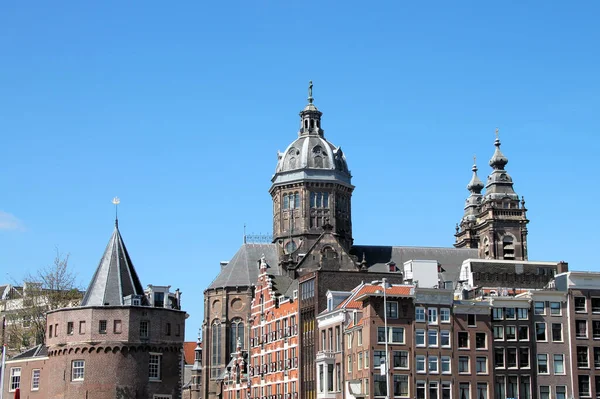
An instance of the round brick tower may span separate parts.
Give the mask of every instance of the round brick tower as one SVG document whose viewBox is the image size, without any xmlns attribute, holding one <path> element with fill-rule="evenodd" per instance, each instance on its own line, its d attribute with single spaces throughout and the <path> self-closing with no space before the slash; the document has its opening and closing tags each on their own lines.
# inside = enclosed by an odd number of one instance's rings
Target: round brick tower
<svg viewBox="0 0 600 399">
<path fill-rule="evenodd" d="M 81 399 L 147 398 L 156 399 L 176 399 L 181 397 L 181 379 L 184 333 L 186 313 L 180 310 L 179 293 L 169 295 L 168 287 L 149 287 L 145 293 L 119 233 L 118 223 L 80 306 L 52 311 L 47 314 L 47 342 L 49 357 L 49 379 L 48 398 Z"/>
</svg>

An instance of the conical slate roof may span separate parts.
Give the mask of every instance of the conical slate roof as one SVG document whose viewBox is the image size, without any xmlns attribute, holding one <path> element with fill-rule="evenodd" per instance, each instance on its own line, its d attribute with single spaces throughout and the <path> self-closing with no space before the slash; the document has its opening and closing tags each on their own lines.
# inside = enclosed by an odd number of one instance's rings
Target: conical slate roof
<svg viewBox="0 0 600 399">
<path fill-rule="evenodd" d="M 88 287 L 80 306 L 111 306 L 124 304 L 123 298 L 132 295 L 144 295 L 143 288 L 132 263 L 118 228 L 118 224 L 115 224 L 115 228 L 97 269 Z"/>
</svg>

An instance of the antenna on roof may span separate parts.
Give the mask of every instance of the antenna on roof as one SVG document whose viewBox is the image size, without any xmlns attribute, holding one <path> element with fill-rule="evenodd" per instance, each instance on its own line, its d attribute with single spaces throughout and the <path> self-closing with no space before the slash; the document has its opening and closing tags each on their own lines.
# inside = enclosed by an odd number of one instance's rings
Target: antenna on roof
<svg viewBox="0 0 600 399">
<path fill-rule="evenodd" d="M 244 230 L 243 239 L 243 243 L 246 244 L 246 223 L 244 223 Z"/>
<path fill-rule="evenodd" d="M 112 202 L 115 206 L 115 227 L 119 228 L 118 227 L 118 205 L 120 204 L 120 200 L 119 197 L 114 197 L 112 201 Z"/>
</svg>

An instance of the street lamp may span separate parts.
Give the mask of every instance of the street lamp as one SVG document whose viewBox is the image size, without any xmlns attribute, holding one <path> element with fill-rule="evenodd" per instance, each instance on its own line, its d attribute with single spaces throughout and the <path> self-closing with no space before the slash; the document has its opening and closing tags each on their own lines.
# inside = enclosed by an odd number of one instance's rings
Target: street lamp
<svg viewBox="0 0 600 399">
<path fill-rule="evenodd" d="M 386 394 L 385 398 L 389 399 L 390 395 L 389 394 L 389 355 L 388 340 L 389 332 L 388 334 L 387 315 L 387 297 L 386 293 L 387 283 L 387 279 L 382 277 L 382 280 L 377 280 L 372 282 L 372 284 L 382 284 L 383 289 L 384 303 L 384 320 L 385 342 L 385 365 L 386 387 Z"/>
</svg>

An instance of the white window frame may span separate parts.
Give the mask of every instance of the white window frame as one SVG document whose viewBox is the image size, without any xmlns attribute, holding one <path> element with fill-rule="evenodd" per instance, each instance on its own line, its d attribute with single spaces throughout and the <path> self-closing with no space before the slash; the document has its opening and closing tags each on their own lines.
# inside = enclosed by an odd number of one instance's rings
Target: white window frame
<svg viewBox="0 0 600 399">
<path fill-rule="evenodd" d="M 451 363 L 452 365 L 451 357 L 449 356 L 441 356 L 440 359 L 440 373 L 443 374 L 451 374 L 452 372 L 452 368 Z M 446 363 L 448 367 L 448 370 L 444 371 L 444 367 L 443 367 Z"/>
<path fill-rule="evenodd" d="M 518 336 L 517 327 L 516 325 L 507 325 L 509 326 L 505 326 L 505 330 L 504 332 L 506 341 L 513 341 L 513 342 L 518 340 Z M 508 331 L 506 331 L 510 329 L 514 332 L 513 333 L 514 338 L 510 338 L 510 340 L 508 336 Z"/>
<path fill-rule="evenodd" d="M 440 333 L 440 347 L 445 348 L 451 348 L 452 339 L 451 338 L 451 331 L 449 330 L 441 330 Z M 442 338 L 443 336 L 447 336 L 448 340 L 448 344 L 447 345 L 443 345 L 442 342 Z"/>
<path fill-rule="evenodd" d="M 562 316 L 562 309 L 561 302 L 552 301 L 550 304 L 549 309 L 550 307 L 550 316 Z M 558 304 L 558 312 L 557 314 L 553 313 L 553 310 L 552 305 L 554 304 Z"/>
<path fill-rule="evenodd" d="M 553 356 L 552 361 L 553 359 L 553 373 L 556 375 L 566 375 L 565 358 L 564 354 L 558 354 L 554 353 Z M 563 360 L 561 360 L 562 364 L 562 372 L 557 372 L 556 369 L 556 358 L 559 357 Z"/>
<path fill-rule="evenodd" d="M 535 322 L 534 325 L 534 329 L 535 334 L 536 342 L 548 342 L 548 334 L 547 323 L 543 322 Z M 545 339 L 543 340 L 539 340 L 537 336 L 537 325 L 539 324 L 544 324 L 545 326 Z"/>
<path fill-rule="evenodd" d="M 527 320 L 529 319 L 528 314 L 529 309 L 527 308 L 517 308 L 516 313 L 517 311 L 517 319 L 520 320 Z M 524 315 L 526 317 L 521 317 Z"/>
<path fill-rule="evenodd" d="M 457 370 L 459 374 L 470 374 L 471 370 L 470 369 L 470 356 L 458 356 L 458 370 Z M 467 371 L 461 371 L 460 369 L 461 359 L 466 359 L 467 369 Z"/>
<path fill-rule="evenodd" d="M 15 389 L 20 389 L 21 377 L 22 371 L 21 367 L 14 367 L 10 369 L 10 371 L 9 392 L 13 392 L 17 390 Z M 3 387 L 0 387 L 1 388 L 3 389 Z"/>
<path fill-rule="evenodd" d="M 545 301 L 535 301 L 534 304 L 533 309 L 534 307 L 534 315 L 546 315 L 546 310 Z M 538 311 L 537 305 L 538 305 L 540 304 L 542 305 L 542 309 L 540 313 L 540 311 Z"/>
<path fill-rule="evenodd" d="M 427 360 L 426 356 L 422 355 L 417 355 L 415 358 L 415 368 L 417 373 L 426 373 L 426 371 L 428 367 Z M 420 369 L 420 364 L 422 364 L 422 369 Z"/>
<path fill-rule="evenodd" d="M 440 308 L 439 318 L 441 323 L 450 323 L 451 321 L 451 312 L 449 308 Z"/>
<path fill-rule="evenodd" d="M 439 323 L 438 314 L 438 308 L 434 307 L 432 308 L 427 308 L 427 320 L 428 324 L 432 325 L 436 325 Z"/>
<path fill-rule="evenodd" d="M 71 381 L 75 382 L 80 381 L 84 381 L 85 377 L 85 360 L 81 359 L 76 359 L 71 362 Z"/>
<path fill-rule="evenodd" d="M 586 297 L 582 296 L 584 297 L 579 296 L 575 296 L 573 300 L 574 309 L 576 313 L 587 313 L 587 301 Z M 578 298 L 584 298 L 584 310 L 577 310 L 577 309 L 575 305 L 575 299 Z"/>
<path fill-rule="evenodd" d="M 438 356 L 428 356 L 427 363 L 427 369 L 430 374 L 439 374 L 439 360 Z M 435 365 L 435 369 L 433 370 L 432 371 L 431 365 Z"/>
<path fill-rule="evenodd" d="M 427 346 L 432 348 L 436 348 L 439 347 L 439 333 L 437 329 L 429 329 L 427 332 Z M 432 343 L 432 338 L 436 341 Z"/>
<path fill-rule="evenodd" d="M 551 370 L 548 359 L 548 354 L 538 353 L 536 357 L 536 370 L 537 374 L 542 375 L 549 375 Z M 540 372 L 540 366 L 539 364 L 540 356 L 545 356 L 546 362 L 546 366 L 547 370 L 544 374 L 544 372 Z"/>
<path fill-rule="evenodd" d="M 500 325 L 494 325 L 493 328 L 492 332 L 493 334 L 493 340 L 496 341 L 504 341 L 505 337 L 505 331 L 504 326 Z M 496 331 L 501 331 L 501 337 L 496 337 Z"/>
<path fill-rule="evenodd" d="M 427 341 L 427 337 L 424 329 L 418 329 L 416 330 L 415 331 L 415 346 L 418 347 L 426 347 Z M 423 339 L 423 343 L 421 344 L 418 343 L 417 338 L 419 336 L 421 336 L 422 334 Z"/>
<path fill-rule="evenodd" d="M 148 375 L 149 381 L 156 382 L 161 382 L 162 375 L 161 371 L 162 361 L 162 353 L 154 352 L 150 352 L 149 355 L 148 371 Z M 153 367 L 156 367 L 156 371 L 157 372 L 153 373 Z"/>
<path fill-rule="evenodd" d="M 41 369 L 33 369 L 32 371 L 31 390 L 32 391 L 37 391 L 39 390 L 41 374 Z M 36 371 L 37 373 L 37 379 L 36 376 Z M 37 381 L 37 385 L 36 383 Z"/>
<path fill-rule="evenodd" d="M 492 308 L 492 320 L 495 321 L 504 320 L 504 309 L 502 308 Z"/>
<path fill-rule="evenodd" d="M 415 321 L 418 322 L 426 322 L 427 320 L 427 315 L 426 311 L 424 307 L 417 307 L 415 310 Z"/>
<path fill-rule="evenodd" d="M 485 356 L 478 356 L 474 359 L 476 360 L 476 364 L 475 371 L 477 375 L 488 375 L 489 373 L 489 369 L 488 358 Z M 478 366 L 480 362 L 479 361 L 480 359 L 484 359 L 484 364 L 485 370 L 481 372 L 477 370 Z"/>
</svg>

